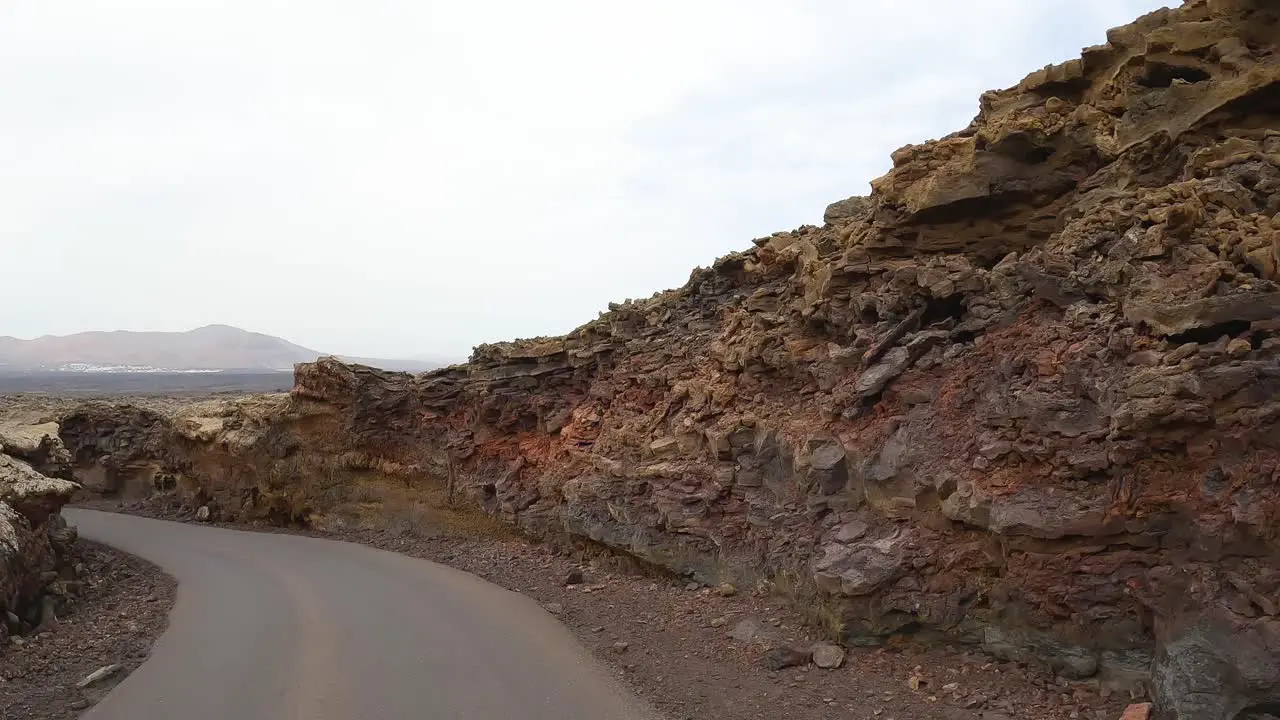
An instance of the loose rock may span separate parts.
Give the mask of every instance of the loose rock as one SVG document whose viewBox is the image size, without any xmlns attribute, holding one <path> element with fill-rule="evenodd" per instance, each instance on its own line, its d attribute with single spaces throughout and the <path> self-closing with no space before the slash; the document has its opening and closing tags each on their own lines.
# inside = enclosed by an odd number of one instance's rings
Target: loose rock
<svg viewBox="0 0 1280 720">
<path fill-rule="evenodd" d="M 812 650 L 812 659 L 814 664 L 819 668 L 830 669 L 838 668 L 843 665 L 845 658 L 845 650 L 839 646 L 828 643 L 821 643 L 814 646 Z"/>
<path fill-rule="evenodd" d="M 791 667 L 806 665 L 810 660 L 810 655 L 808 651 L 792 647 L 782 646 L 773 648 L 766 652 L 762 659 L 762 663 L 765 668 L 776 671 Z"/>
<path fill-rule="evenodd" d="M 101 667 L 88 675 L 75 685 L 80 688 L 85 688 L 108 678 L 120 671 L 123 667 L 118 664 L 112 664 Z"/>
</svg>

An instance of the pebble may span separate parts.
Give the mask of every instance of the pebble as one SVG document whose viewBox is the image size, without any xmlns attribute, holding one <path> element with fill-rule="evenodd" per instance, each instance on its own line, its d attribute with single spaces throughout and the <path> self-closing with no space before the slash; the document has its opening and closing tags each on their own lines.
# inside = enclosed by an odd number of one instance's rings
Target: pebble
<svg viewBox="0 0 1280 720">
<path fill-rule="evenodd" d="M 123 669 L 121 665 L 117 664 L 111 664 L 102 667 L 87 676 L 77 683 L 77 687 L 82 688 L 87 687 L 93 684 L 110 677 Z"/>
</svg>

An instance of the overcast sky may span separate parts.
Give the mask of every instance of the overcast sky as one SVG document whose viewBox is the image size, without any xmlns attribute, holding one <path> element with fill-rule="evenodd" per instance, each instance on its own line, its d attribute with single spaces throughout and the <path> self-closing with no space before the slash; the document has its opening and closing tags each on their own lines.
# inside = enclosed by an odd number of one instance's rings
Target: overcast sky
<svg viewBox="0 0 1280 720">
<path fill-rule="evenodd" d="M 389 357 L 429 354 L 463 357 L 477 343 L 566 332 L 615 302 L 682 285 L 692 269 L 772 232 L 820 221 L 826 203 L 869 191 L 868 181 L 890 168 L 890 151 L 963 128 L 976 112 L 978 95 L 1105 40 L 1105 30 L 1165 4 L 1151 0 L 653 0 L 642 4 L 595 0 L 208 0 L 12 0 L 0 4 L 0 333 L 28 337 L 96 329 L 179 330 L 219 322 L 282 336 L 323 352 Z"/>
</svg>

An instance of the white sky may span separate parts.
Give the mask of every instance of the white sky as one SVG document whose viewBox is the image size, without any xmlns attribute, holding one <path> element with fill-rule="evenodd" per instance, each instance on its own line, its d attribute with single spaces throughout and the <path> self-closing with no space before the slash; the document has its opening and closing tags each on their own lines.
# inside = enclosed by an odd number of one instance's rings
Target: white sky
<svg viewBox="0 0 1280 720">
<path fill-rule="evenodd" d="M 1105 41 L 1105 30 L 1165 4 L 1154 0 L 772 0 L 657 0 L 631 4 L 604 0 L 207 0 L 11 0 L 0 4 L 0 308 L 0 334 L 24 337 L 99 329 L 182 330 L 217 322 L 278 335 L 321 351 L 387 357 L 428 354 L 464 357 L 475 343 L 566 332 L 614 302 L 682 285 L 692 269 L 775 231 L 820 221 L 826 203 L 869 191 L 868 181 L 888 170 L 891 150 L 961 129 L 974 116 L 981 91 L 1013 84 L 1030 71 Z"/>
</svg>

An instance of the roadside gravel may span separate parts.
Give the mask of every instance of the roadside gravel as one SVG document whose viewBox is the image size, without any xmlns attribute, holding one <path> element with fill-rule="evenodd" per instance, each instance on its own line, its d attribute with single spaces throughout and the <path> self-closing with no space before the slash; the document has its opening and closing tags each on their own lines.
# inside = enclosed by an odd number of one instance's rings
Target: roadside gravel
<svg viewBox="0 0 1280 720">
<path fill-rule="evenodd" d="M 78 562 L 84 564 L 84 590 L 80 597 L 71 605 L 51 628 L 35 636 L 12 638 L 9 646 L 0 650 L 0 720 L 64 720 L 76 717 L 99 700 L 147 658 L 156 639 L 165 629 L 169 612 L 175 600 L 176 582 L 152 563 L 102 545 L 80 539 L 77 544 Z M 113 666 L 119 666 L 82 689 L 76 685 L 96 671 Z"/>
</svg>

